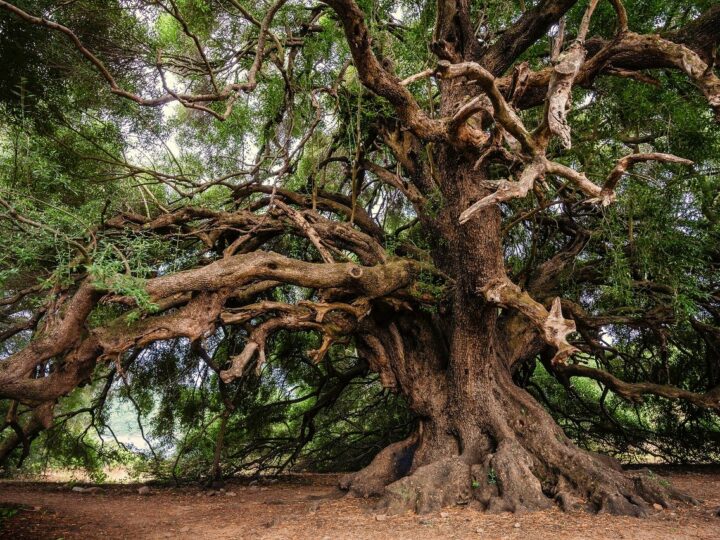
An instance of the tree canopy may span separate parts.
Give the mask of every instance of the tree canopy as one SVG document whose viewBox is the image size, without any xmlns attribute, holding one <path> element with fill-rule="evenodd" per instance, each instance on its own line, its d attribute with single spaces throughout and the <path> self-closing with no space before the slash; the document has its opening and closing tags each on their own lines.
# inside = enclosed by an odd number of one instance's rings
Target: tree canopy
<svg viewBox="0 0 720 540">
<path fill-rule="evenodd" d="M 683 496 L 672 489 L 615 471 L 588 449 L 626 459 L 704 462 L 720 459 L 720 86 L 717 70 L 720 6 L 708 0 L 393 1 L 95 0 L 0 2 L 0 410 L 6 418 L 0 436 L 0 463 L 83 465 L 99 473 L 104 462 L 139 460 L 156 475 L 181 479 L 288 470 L 362 470 L 342 481 L 354 494 L 384 494 L 392 508 L 421 510 L 470 498 L 487 509 L 539 508 L 553 498 L 566 508 L 585 501 L 593 508 L 638 515 L 647 505 Z M 138 458 L 113 430 L 113 418 L 124 415 L 138 422 L 144 456 Z M 442 490 L 432 479 L 449 478 Z"/>
</svg>

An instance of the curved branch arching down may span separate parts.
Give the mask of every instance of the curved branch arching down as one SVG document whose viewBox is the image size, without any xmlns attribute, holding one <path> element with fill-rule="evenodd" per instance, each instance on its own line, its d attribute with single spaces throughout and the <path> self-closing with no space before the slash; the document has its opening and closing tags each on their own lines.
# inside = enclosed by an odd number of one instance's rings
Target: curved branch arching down
<svg viewBox="0 0 720 540">
<path fill-rule="evenodd" d="M 614 392 L 624 399 L 633 402 L 641 402 L 644 395 L 653 395 L 669 399 L 680 399 L 702 408 L 720 411 L 720 387 L 715 388 L 703 394 L 693 392 L 669 385 L 639 382 L 640 383 L 629 383 L 622 380 L 605 371 L 580 364 L 555 365 L 552 369 L 562 377 L 582 377 L 592 379 L 604 384 Z"/>
<path fill-rule="evenodd" d="M 67 92 L 46 110 L 61 110 L 62 121 L 43 118 L 53 129 L 16 119 L 12 140 L 1 133 L 2 240 L 25 261 L 19 273 L 0 258 L 0 277 L 10 285 L 0 304 L 0 396 L 41 412 L 91 378 L 101 362 L 117 362 L 129 351 L 157 352 L 164 342 L 180 343 L 219 389 L 223 434 L 231 412 L 225 392 L 283 349 L 284 332 L 310 333 L 314 349 L 301 355 L 299 369 L 332 372 L 339 344 L 361 365 L 344 373 L 373 370 L 383 389 L 401 392 L 416 420 L 416 431 L 380 454 L 364 471 L 342 481 L 352 494 L 383 496 L 389 512 L 429 512 L 457 502 L 496 512 L 546 509 L 554 502 L 569 510 L 583 504 L 595 511 L 639 515 L 686 498 L 644 473 L 624 473 L 577 446 L 526 389 L 538 360 L 552 356 L 551 373 L 595 379 L 608 391 L 634 401 L 645 394 L 677 399 L 717 412 L 720 253 L 717 244 L 717 126 L 704 120 L 720 103 L 715 51 L 720 31 L 715 7 L 702 15 L 643 4 L 657 14 L 641 26 L 662 34 L 633 32 L 623 2 L 611 0 L 614 29 L 598 28 L 597 0 L 539 0 L 526 9 L 511 2 L 442 1 L 394 12 L 388 3 L 326 0 L 316 7 L 296 0 L 271 0 L 248 11 L 242 2 L 209 2 L 201 17 L 191 18 L 183 1 L 120 3 L 131 30 L 109 40 L 77 18 L 71 1 L 50 12 L 0 1 L 4 14 L 55 44 L 72 45 Z M 634 104 L 614 85 L 595 85 L 604 76 L 634 78 L 633 84 L 668 82 L 668 90 Z M 116 105 L 114 96 L 151 108 L 174 102 L 210 115 L 166 107 L 155 115 Z M 689 80 L 706 99 L 667 99 L 677 80 Z M 173 30 L 172 51 L 161 50 L 153 25 L 160 14 Z M 679 117 L 694 119 L 692 145 L 674 140 Z M 686 153 L 697 162 L 691 183 L 673 167 L 693 163 L 668 152 Z M 300 447 L 311 438 L 316 407 L 303 418 Z M 598 90 L 571 113 L 571 96 L 581 88 Z M 598 371 L 567 361 L 578 352 L 595 357 Z M 640 172 L 620 188 L 629 169 L 644 161 L 662 164 Z M 628 106 L 649 110 L 647 135 Z M 601 339 L 604 324 L 623 338 L 610 345 Z M 576 29 L 563 16 L 576 5 L 581 18 Z M 314 395 L 330 403 L 346 385 Z M 19 427 L 18 440 L 36 431 L 35 422 Z M 697 420 L 677 406 L 677 423 Z M 41 143 L 21 146 L 25 129 Z M 89 110 L 69 110 L 81 97 Z M 659 23 L 686 25 L 664 32 Z"/>
<path fill-rule="evenodd" d="M 279 0 L 270 7 L 261 23 L 253 19 L 251 22 L 259 26 L 259 31 L 253 63 L 247 73 L 247 81 L 243 83 L 229 83 L 219 89 L 215 80 L 215 74 L 206 57 L 201 44 L 188 30 L 187 25 L 174 3 L 172 10 L 163 9 L 175 17 L 182 25 L 185 32 L 191 35 L 204 62 L 207 69 L 207 74 L 213 82 L 214 93 L 190 94 L 175 92 L 168 88 L 161 60 L 158 57 L 157 65 L 166 93 L 158 97 L 144 97 L 123 88 L 100 58 L 85 46 L 76 33 L 68 27 L 43 17 L 35 16 L 4 0 L 0 0 L 0 8 L 9 12 L 28 23 L 47 28 L 65 35 L 73 44 L 80 53 L 97 71 L 110 87 L 110 91 L 116 95 L 144 106 L 157 107 L 173 102 L 178 102 L 186 107 L 203 111 L 222 121 L 226 120 L 232 111 L 233 104 L 239 92 L 252 92 L 258 86 L 257 78 L 266 56 L 266 43 L 274 17 L 287 0 Z M 207 104 L 215 102 L 227 102 L 225 113 L 219 113 L 208 107 Z M 280 44 L 275 36 L 276 45 Z"/>
<path fill-rule="evenodd" d="M 174 308 L 169 313 L 146 317 L 130 326 L 124 316 L 102 327 L 87 331 L 85 321 L 105 291 L 94 286 L 89 279 L 84 280 L 77 291 L 57 306 L 57 315 L 49 317 L 39 336 L 29 345 L 0 363 L 0 396 L 31 404 L 52 400 L 68 392 L 89 376 L 98 358 L 114 359 L 130 348 L 142 348 L 156 341 L 184 337 L 194 342 L 210 335 L 222 319 L 228 324 L 237 319 L 229 315 L 223 316 L 225 301 L 244 295 L 244 287 L 259 282 L 284 283 L 320 290 L 332 291 L 333 295 L 354 295 L 367 301 L 391 296 L 412 285 L 420 266 L 411 261 L 398 260 L 370 267 L 349 263 L 309 263 L 270 252 L 254 252 L 218 260 L 203 267 L 147 280 L 146 289 L 153 302 Z M 62 360 L 50 375 L 37 379 L 28 377 L 33 369 L 42 363 L 57 358 Z M 321 322 L 287 319 L 277 326 L 323 329 Z M 315 310 L 319 313 L 328 309 L 321 303 Z M 176 309 L 177 301 L 184 305 Z M 260 331 L 268 335 L 267 327 Z"/>
</svg>

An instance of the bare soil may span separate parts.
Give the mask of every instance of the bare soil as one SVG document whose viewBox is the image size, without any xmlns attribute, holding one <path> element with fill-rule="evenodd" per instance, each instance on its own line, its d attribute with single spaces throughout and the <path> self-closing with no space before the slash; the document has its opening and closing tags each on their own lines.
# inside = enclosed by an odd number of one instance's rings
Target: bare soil
<svg viewBox="0 0 720 540">
<path fill-rule="evenodd" d="M 0 482 L 0 538 L 29 539 L 147 538 L 151 539 L 182 538 L 240 539 L 247 538 L 288 539 L 379 539 L 470 538 L 520 540 L 612 539 L 623 538 L 636 540 L 681 539 L 720 539 L 720 518 L 716 514 L 720 505 L 720 468 L 659 469 L 676 487 L 704 501 L 696 507 L 681 505 L 671 510 L 657 510 L 646 519 L 579 513 L 566 514 L 557 509 L 523 514 L 488 514 L 458 506 L 437 514 L 386 516 L 375 509 L 376 500 L 345 497 L 336 487 L 337 477 L 332 475 L 305 475 L 270 484 L 227 483 L 223 491 L 210 492 L 194 486 L 176 488 L 152 486 L 148 495 L 139 495 L 138 486 L 118 485 L 103 486 L 103 491 L 96 493 L 73 492 L 69 486 L 52 483 Z M 8 508 L 17 508 L 17 514 L 3 520 Z"/>
</svg>

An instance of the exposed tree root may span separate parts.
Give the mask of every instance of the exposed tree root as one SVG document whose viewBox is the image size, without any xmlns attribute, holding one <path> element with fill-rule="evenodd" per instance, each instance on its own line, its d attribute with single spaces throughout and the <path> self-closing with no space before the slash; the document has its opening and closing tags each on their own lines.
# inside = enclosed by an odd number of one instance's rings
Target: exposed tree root
<svg viewBox="0 0 720 540">
<path fill-rule="evenodd" d="M 493 453 L 486 455 L 482 463 L 468 464 L 462 456 L 449 456 L 418 467 L 411 474 L 398 479 L 398 459 L 406 459 L 417 443 L 412 438 L 387 447 L 368 468 L 344 478 L 341 484 L 353 494 L 359 496 L 382 496 L 378 506 L 389 514 L 400 514 L 410 511 L 422 514 L 436 511 L 448 506 L 469 504 L 477 509 L 493 513 L 504 512 L 518 513 L 548 509 L 555 503 L 565 512 L 585 510 L 592 512 L 641 517 L 648 516 L 655 503 L 669 509 L 676 502 L 696 504 L 695 500 L 672 487 L 668 481 L 646 469 L 634 471 L 622 472 L 611 466 L 609 461 L 578 449 L 573 450 L 585 466 L 582 470 L 578 468 L 578 461 L 571 460 L 566 469 L 553 471 L 542 460 L 531 454 L 516 441 L 509 439 L 501 442 Z"/>
<path fill-rule="evenodd" d="M 339 482 L 339 487 L 353 496 L 364 497 L 382 495 L 388 485 L 407 474 L 411 465 L 418 438 L 416 433 L 406 439 L 389 445 L 376 455 L 371 464 L 359 471 L 345 475 Z"/>
<path fill-rule="evenodd" d="M 385 490 L 383 504 L 388 514 L 399 514 L 410 510 L 420 513 L 428 513 L 453 504 L 466 504 L 471 497 L 470 467 L 457 456 L 439 460 L 418 468 L 414 473 L 399 480 L 389 485 Z"/>
<path fill-rule="evenodd" d="M 545 509 L 550 507 L 552 503 L 543 492 L 541 482 L 532 471 L 533 459 L 519 444 L 511 440 L 506 440 L 501 443 L 495 453 L 488 456 L 481 468 L 475 467 L 474 485 L 484 488 L 477 490 L 475 497 L 485 509 L 491 512 L 500 512 L 504 511 L 519 512 Z"/>
</svg>

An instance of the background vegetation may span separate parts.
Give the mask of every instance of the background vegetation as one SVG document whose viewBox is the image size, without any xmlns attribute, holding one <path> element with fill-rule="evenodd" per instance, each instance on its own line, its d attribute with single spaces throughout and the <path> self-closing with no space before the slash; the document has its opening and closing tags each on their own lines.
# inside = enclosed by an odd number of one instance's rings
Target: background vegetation
<svg viewBox="0 0 720 540">
<path fill-rule="evenodd" d="M 386 232 L 386 249 L 392 255 L 401 244 L 426 249 L 429 243 L 410 206 L 397 192 L 371 183 L 356 194 L 337 163 L 318 170 L 331 141 L 349 158 L 389 112 L 388 106 L 360 87 L 352 67 L 342 66 L 347 53 L 336 19 L 324 12 L 295 60 L 295 85 L 289 93 L 279 72 L 268 70 L 259 80 L 260 90 L 239 100 L 226 122 L 178 105 L 147 109 L 114 96 L 66 39 L 0 11 L 0 285 L 6 298 L 28 286 L 51 290 L 77 269 L 77 251 L 92 245 L 85 271 L 117 293 L 135 298 L 137 306 L 126 310 L 130 322 L 154 311 L 142 284 L 148 277 L 192 267 L 200 255 L 195 239 L 100 231 L 99 225 L 120 211 L 154 216 L 162 209 L 201 204 L 219 209 L 232 207 L 232 188 L 211 180 L 243 167 L 265 149 L 294 144 L 316 117 L 310 91 L 342 80 L 335 96 L 321 96 L 325 114 L 283 186 L 310 196 L 317 187 L 355 197 Z M 602 341 L 584 352 L 594 364 L 630 382 L 648 379 L 697 391 L 720 384 L 720 161 L 720 130 L 704 100 L 683 75 L 653 69 L 650 81 L 602 78 L 593 91 L 576 88 L 572 116 L 575 147 L 556 153 L 558 161 L 583 168 L 590 179 L 603 177 L 610 162 L 643 145 L 695 160 L 693 170 L 647 164 L 625 179 L 615 204 L 598 214 L 548 200 L 543 211 L 517 225 L 511 217 L 535 207 L 531 200 L 506 205 L 507 265 L 521 281 L 531 267 L 549 258 L 566 241 L 559 228 L 536 231 L 567 213 L 594 231 L 578 262 L 587 274 L 601 275 L 591 287 L 569 275 L 563 294 L 591 313 L 610 313 Z M 225 386 L 209 366 L 223 364 L 244 345 L 244 331 L 222 330 L 209 345 L 209 360 L 182 340 L 160 343 L 97 368 L 93 382 L 59 401 L 54 427 L 36 436 L 30 452 L 17 447 L 2 473 L 39 472 L 49 467 L 85 469 L 102 481 L 106 464 L 120 464 L 167 480 L 205 479 L 224 474 L 309 470 L 322 471 L 355 470 L 368 463 L 378 450 L 410 433 L 414 421 L 401 397 L 383 389 L 351 343 L 336 345 L 318 366 L 304 352 L 319 346 L 317 335 L 278 333 L 272 340 L 267 362 L 258 374 Z M 720 421 L 717 415 L 686 403 L 654 398 L 630 404 L 599 383 L 587 379 L 559 380 L 538 361 L 516 374 L 516 382 L 535 394 L 578 444 L 632 461 L 659 460 L 676 464 L 720 461 Z M 128 88 L 152 88 L 158 81 L 137 65 L 135 58 L 192 54 L 193 44 L 177 19 L 166 13 L 143 17 L 132 2 L 77 0 L 57 12 Z M 391 59 L 397 72 L 406 76 L 428 67 L 433 2 L 363 1 L 379 49 Z M 631 28 L 639 32 L 670 32 L 711 6 L 711 1 L 627 0 Z M 180 0 L 175 3 L 194 34 L 208 41 L 241 39 L 254 29 L 227 21 L 228 1 Z M 520 3 L 489 0 L 475 3 L 490 36 L 518 13 Z M 608 37 L 614 15 L 609 3 L 600 3 L 590 34 Z M 314 248 L 288 236 L 272 243 L 274 251 L 304 256 Z M 279 13 L 274 27 L 292 26 L 309 7 L 290 2 Z M 32 339 L 32 332 L 20 332 L 2 344 L 0 360 Z M 533 67 L 548 61 L 546 39 L 524 53 Z M 26 0 L 15 4 L 32 12 L 52 13 L 58 2 Z M 126 311 L 100 306 L 90 318 L 97 326 Z M 287 287 L 272 292 L 274 300 L 303 299 L 304 290 Z M 0 332 L 14 325 L 25 313 L 0 311 Z M 652 329 L 612 321 L 635 317 L 656 318 Z M 434 89 L 420 86 L 414 91 L 429 109 Z M 183 73 L 195 90 L 208 83 L 201 75 Z M 287 107 L 293 108 L 293 123 L 274 121 Z M 242 3 L 260 18 L 266 3 Z M 578 5 L 567 18 L 576 24 L 583 10 Z M 5 416 L 11 404 L 0 401 L 0 415 Z M 715 330 L 701 334 L 695 330 L 703 324 Z M 539 111 L 525 111 L 528 124 Z M 428 279 L 429 293 L 441 294 Z"/>
</svg>

